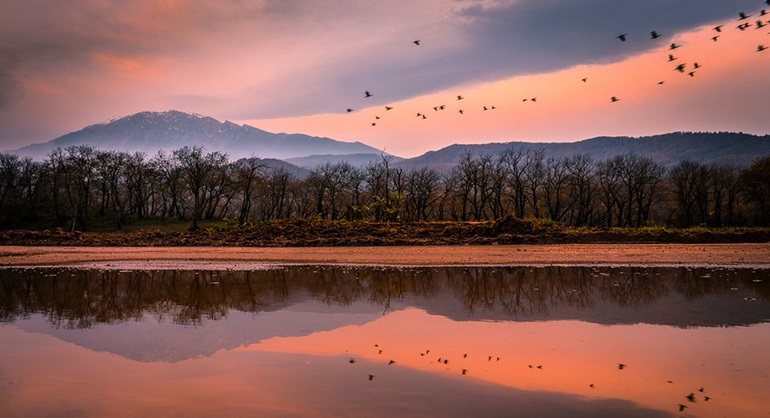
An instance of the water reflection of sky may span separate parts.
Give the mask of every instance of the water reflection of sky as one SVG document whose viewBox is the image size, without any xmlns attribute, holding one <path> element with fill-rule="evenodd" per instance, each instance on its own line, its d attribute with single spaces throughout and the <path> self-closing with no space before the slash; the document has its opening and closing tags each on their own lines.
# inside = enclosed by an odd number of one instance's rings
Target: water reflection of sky
<svg viewBox="0 0 770 418">
<path fill-rule="evenodd" d="M 741 269 L 527 267 L 399 269 L 336 267 L 294 267 L 254 272 L 135 272 L 63 270 L 0 270 L 0 415 L 393 416 L 766 416 L 770 410 L 764 399 L 770 380 L 765 351 L 770 345 L 770 271 Z"/>
</svg>

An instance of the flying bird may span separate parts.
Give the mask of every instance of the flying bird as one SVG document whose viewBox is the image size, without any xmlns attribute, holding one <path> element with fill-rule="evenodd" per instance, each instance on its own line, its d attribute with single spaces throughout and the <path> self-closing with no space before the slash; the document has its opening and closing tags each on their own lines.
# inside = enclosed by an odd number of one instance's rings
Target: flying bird
<svg viewBox="0 0 770 418">
<path fill-rule="evenodd" d="M 617 97 L 613 96 L 611 98 L 611 102 L 616 102 L 620 100 Z M 622 370 L 624 365 L 620 364 L 622 365 L 619 365 L 619 369 L 621 369 Z"/>
<path fill-rule="evenodd" d="M 684 73 L 685 68 L 686 64 L 682 63 L 683 64 L 679 64 L 675 69 L 677 71 Z"/>
<path fill-rule="evenodd" d="M 355 110 L 351 108 L 347 108 L 346 111 L 348 113 L 352 112 Z"/>
<path fill-rule="evenodd" d="M 385 110 L 388 111 L 393 109 L 393 107 L 389 106 L 385 106 Z"/>
<path fill-rule="evenodd" d="M 695 62 L 694 65 L 694 69 L 697 69 L 701 67 L 701 65 L 699 63 Z"/>
<path fill-rule="evenodd" d="M 461 114 L 464 114 L 464 112 L 461 108 L 458 112 Z"/>
<path fill-rule="evenodd" d="M 365 93 L 365 96 L 363 97 L 367 98 L 372 96 L 372 95 L 369 91 L 365 91 L 364 95 Z"/>
<path fill-rule="evenodd" d="M 668 62 L 670 62 L 675 60 L 678 59 L 671 54 L 669 54 L 668 57 Z"/>
<path fill-rule="evenodd" d="M 754 29 L 761 29 L 768 25 L 760 20 L 757 20 L 756 23 L 756 28 Z"/>
<path fill-rule="evenodd" d="M 722 29 L 723 25 L 719 25 L 717 26 L 716 26 L 712 29 L 715 30 L 717 32 L 721 32 L 721 27 Z"/>
<path fill-rule="evenodd" d="M 677 43 L 673 43 L 671 44 L 669 49 L 672 50 L 676 49 L 682 46 L 680 45 L 675 44 Z"/>
<path fill-rule="evenodd" d="M 690 393 L 689 395 L 685 396 L 688 400 L 690 402 L 694 403 L 696 400 L 694 393 Z"/>
<path fill-rule="evenodd" d="M 687 406 L 686 405 L 678 404 L 679 410 L 679 412 L 685 411 L 683 410 L 687 408 Z"/>
<path fill-rule="evenodd" d="M 756 52 L 761 52 L 769 48 L 763 45 L 759 45 L 757 48 Z"/>
<path fill-rule="evenodd" d="M 744 20 L 750 17 L 751 17 L 751 15 L 747 15 L 743 12 L 740 12 L 739 15 L 739 20 Z"/>
<path fill-rule="evenodd" d="M 625 364 L 621 363 L 618 364 L 618 369 L 621 370 L 623 370 L 626 366 Z"/>
<path fill-rule="evenodd" d="M 457 96 L 457 100 L 463 100 L 464 98 L 463 96 L 459 95 Z"/>
<path fill-rule="evenodd" d="M 414 43 L 414 44 L 418 46 L 419 46 L 421 41 L 420 40 L 416 40 L 412 42 Z"/>
<path fill-rule="evenodd" d="M 628 34 L 622 34 L 616 37 L 616 38 L 623 42 L 625 42 L 627 39 Z"/>
<path fill-rule="evenodd" d="M 718 39 L 720 37 L 718 36 L 720 35 L 717 35 L 711 38 L 715 43 Z"/>
<path fill-rule="evenodd" d="M 583 82 L 587 82 L 587 78 L 582 78 L 581 81 Z"/>
<path fill-rule="evenodd" d="M 660 37 L 661 35 L 656 32 L 656 31 L 652 31 L 650 32 L 651 34 L 651 39 L 656 39 Z"/>
</svg>

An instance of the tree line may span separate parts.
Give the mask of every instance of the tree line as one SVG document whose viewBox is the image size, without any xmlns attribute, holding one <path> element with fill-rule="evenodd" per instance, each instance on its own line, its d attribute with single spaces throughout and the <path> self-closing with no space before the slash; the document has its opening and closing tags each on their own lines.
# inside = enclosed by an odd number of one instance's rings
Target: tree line
<svg viewBox="0 0 770 418">
<path fill-rule="evenodd" d="M 543 218 L 579 227 L 706 226 L 770 226 L 770 155 L 761 157 L 746 167 L 685 161 L 668 168 L 645 156 L 626 154 L 599 161 L 586 154 L 559 158 L 546 157 L 544 149 L 510 148 L 497 155 L 473 155 L 467 151 L 449 172 L 423 167 L 409 170 L 395 166 L 387 154 L 363 168 L 346 162 L 320 164 L 304 178 L 254 157 L 231 162 L 224 152 L 205 152 L 201 147 L 185 147 L 149 157 L 143 153 L 104 151 L 83 144 L 52 151 L 43 162 L 0 153 L 0 223 L 3 228 L 59 228 L 84 231 L 96 228 L 120 229 L 130 222 L 143 219 L 174 219 L 190 221 L 190 229 L 199 229 L 199 221 L 228 219 L 239 224 L 294 218 L 389 222 L 472 221 L 494 220 L 510 215 L 522 218 Z"/>
</svg>

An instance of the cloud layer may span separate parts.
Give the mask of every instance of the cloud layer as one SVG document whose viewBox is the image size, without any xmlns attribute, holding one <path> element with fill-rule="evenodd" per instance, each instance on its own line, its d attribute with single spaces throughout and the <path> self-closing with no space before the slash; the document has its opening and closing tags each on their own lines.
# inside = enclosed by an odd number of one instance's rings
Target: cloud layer
<svg viewBox="0 0 770 418">
<path fill-rule="evenodd" d="M 324 1 L 280 0 L 196 2 L 169 0 L 127 2 L 106 0 L 55 2 L 43 0 L 2 0 L 0 19 L 0 150 L 40 141 L 106 118 L 146 110 L 180 109 L 235 120 L 291 118 L 344 113 L 346 108 L 362 109 L 521 76 L 556 72 L 578 66 L 599 66 L 620 62 L 663 47 L 699 27 L 727 22 L 733 32 L 739 12 L 750 12 L 755 20 L 762 5 L 758 0 L 679 0 L 620 1 L 616 0 L 434 0 L 430 1 L 396 0 L 385 2 L 346 0 Z M 663 35 L 656 40 L 649 39 L 653 29 Z M 619 34 L 628 34 L 626 43 L 615 39 Z M 362 97 L 365 90 L 375 93 L 371 98 Z"/>
</svg>

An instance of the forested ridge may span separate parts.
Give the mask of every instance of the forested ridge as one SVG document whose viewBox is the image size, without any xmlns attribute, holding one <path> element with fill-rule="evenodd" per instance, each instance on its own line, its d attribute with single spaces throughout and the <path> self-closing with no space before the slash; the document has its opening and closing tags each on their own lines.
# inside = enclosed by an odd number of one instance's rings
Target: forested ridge
<svg viewBox="0 0 770 418">
<path fill-rule="evenodd" d="M 767 227 L 770 223 L 770 156 L 758 157 L 749 167 L 683 161 L 668 168 L 648 157 L 626 154 L 599 161 L 587 155 L 547 158 L 542 150 L 510 148 L 496 155 L 463 154 L 451 171 L 444 172 L 425 167 L 410 169 L 394 167 L 390 155 L 363 167 L 344 162 L 321 164 L 303 178 L 254 158 L 232 161 L 222 152 L 205 152 L 199 147 L 186 147 L 153 155 L 101 150 L 82 145 L 53 150 L 43 162 L 0 153 L 0 224 L 3 229 L 82 231 L 120 230 L 142 220 L 176 220 L 189 222 L 189 230 L 199 230 L 201 221 L 224 220 L 230 230 L 278 220 L 325 220 L 382 223 L 386 225 L 433 222 L 492 222 L 504 219 L 537 219 L 569 227 L 622 228 L 659 227 Z"/>
</svg>

